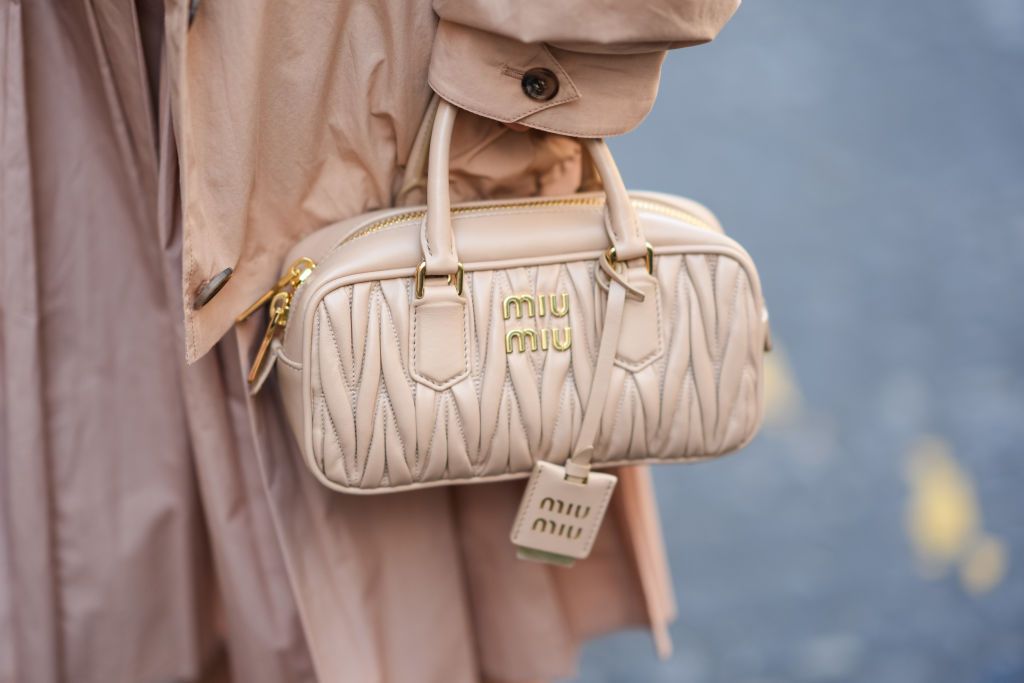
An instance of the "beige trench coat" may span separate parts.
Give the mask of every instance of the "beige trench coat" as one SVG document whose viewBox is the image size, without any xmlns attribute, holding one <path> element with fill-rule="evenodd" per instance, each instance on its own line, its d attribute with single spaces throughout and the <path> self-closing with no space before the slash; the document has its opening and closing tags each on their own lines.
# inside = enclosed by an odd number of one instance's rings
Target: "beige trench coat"
<svg viewBox="0 0 1024 683">
<path fill-rule="evenodd" d="M 580 185 L 580 146 L 564 136 L 610 135 L 630 131 L 652 107 L 664 50 L 709 41 L 735 10 L 735 0 L 648 0 L 618 3 L 512 0 L 202 0 L 189 29 L 189 0 L 0 0 L 0 292 L 0 510 L 0 681 L 24 683 L 198 680 L 277 681 L 522 681 L 571 675 L 581 640 L 622 626 L 648 624 L 664 653 L 674 607 L 646 470 L 623 471 L 615 509 L 590 559 L 567 571 L 515 560 L 506 537 L 521 482 L 355 498 L 328 492 L 302 469 L 271 392 L 248 398 L 242 378 L 259 322 L 232 330 L 232 318 L 274 280 L 284 252 L 299 238 L 329 223 L 395 202 L 413 139 L 433 90 L 477 116 L 462 116 L 453 149 L 453 191 L 459 199 L 572 192 Z M 523 73 L 534 68 L 550 69 L 560 86 L 551 99 L 535 100 L 522 89 Z M 231 279 L 205 306 L 198 296 L 210 279 L 230 267 Z M 497 122 L 519 123 L 535 132 L 516 132 Z"/>
</svg>

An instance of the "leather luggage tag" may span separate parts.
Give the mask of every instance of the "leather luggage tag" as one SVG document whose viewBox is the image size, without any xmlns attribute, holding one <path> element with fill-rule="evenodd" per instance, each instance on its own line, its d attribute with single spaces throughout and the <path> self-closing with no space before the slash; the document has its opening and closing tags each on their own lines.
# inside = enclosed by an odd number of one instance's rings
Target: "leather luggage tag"
<svg viewBox="0 0 1024 683">
<path fill-rule="evenodd" d="M 511 541 L 516 545 L 518 558 L 572 567 L 575 560 L 586 558 L 590 552 L 618 478 L 612 474 L 590 471 L 585 481 L 567 478 L 564 466 L 541 461 L 536 463 L 526 488 L 511 534 Z"/>
</svg>

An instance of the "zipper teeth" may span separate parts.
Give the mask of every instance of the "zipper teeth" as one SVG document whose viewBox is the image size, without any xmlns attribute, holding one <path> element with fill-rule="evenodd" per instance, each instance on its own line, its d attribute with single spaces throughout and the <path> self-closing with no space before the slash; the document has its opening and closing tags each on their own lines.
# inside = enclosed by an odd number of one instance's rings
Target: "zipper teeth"
<svg viewBox="0 0 1024 683">
<path fill-rule="evenodd" d="M 524 202 L 498 202 L 466 207 L 454 207 L 451 212 L 455 215 L 460 215 L 515 208 L 536 208 L 552 206 L 602 206 L 606 203 L 603 196 L 593 197 L 563 198 L 557 199 L 540 199 Z M 426 210 L 416 210 L 400 213 L 374 222 L 338 242 L 320 258 L 320 263 L 324 262 L 334 251 L 355 240 L 400 224 L 421 219 L 426 215 Z M 707 222 L 692 213 L 655 200 L 634 197 L 631 201 L 636 208 L 679 219 L 709 230 L 713 229 Z M 293 298 L 309 279 L 301 283 L 293 292 Z"/>
<path fill-rule="evenodd" d="M 707 229 L 712 230 L 712 226 L 706 221 L 692 213 L 660 202 L 644 199 L 631 199 L 634 207 L 667 216 L 678 218 L 694 225 Z"/>
<path fill-rule="evenodd" d="M 469 207 L 457 207 L 452 210 L 453 215 L 459 215 L 514 208 L 535 208 L 551 206 L 603 206 L 605 202 L 602 197 L 582 197 L 580 198 L 537 200 L 525 202 L 492 203 Z M 374 222 L 339 242 L 331 251 L 350 242 L 395 225 L 423 218 L 426 213 L 425 209 L 402 213 Z M 692 213 L 654 201 L 645 199 L 631 199 L 635 207 L 668 216 L 684 219 L 701 227 L 710 228 L 708 224 Z"/>
</svg>

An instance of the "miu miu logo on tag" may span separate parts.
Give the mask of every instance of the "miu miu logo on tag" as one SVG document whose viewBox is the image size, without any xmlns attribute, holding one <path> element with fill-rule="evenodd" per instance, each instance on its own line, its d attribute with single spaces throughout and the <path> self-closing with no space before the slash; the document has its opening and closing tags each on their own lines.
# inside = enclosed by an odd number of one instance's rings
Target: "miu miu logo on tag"
<svg viewBox="0 0 1024 683">
<path fill-rule="evenodd" d="M 542 318 L 567 318 L 569 311 L 569 296 L 566 291 L 557 294 L 521 295 L 512 295 L 505 297 L 502 304 L 504 320 L 510 320 L 514 315 L 517 320 L 525 317 L 529 319 Z M 553 349 L 557 351 L 566 351 L 572 346 L 571 329 L 568 324 L 563 327 L 529 327 L 509 330 L 505 336 L 505 345 L 506 353 L 532 351 Z"/>
<path fill-rule="evenodd" d="M 542 500 L 539 507 L 543 511 L 545 510 L 561 516 L 570 518 L 568 523 L 557 519 L 539 516 L 534 519 L 531 525 L 532 530 L 572 540 L 578 539 L 583 531 L 582 527 L 572 524 L 573 519 L 586 519 L 590 512 L 590 506 L 585 506 L 573 503 L 568 503 L 561 499 L 554 498 L 549 496 Z"/>
</svg>

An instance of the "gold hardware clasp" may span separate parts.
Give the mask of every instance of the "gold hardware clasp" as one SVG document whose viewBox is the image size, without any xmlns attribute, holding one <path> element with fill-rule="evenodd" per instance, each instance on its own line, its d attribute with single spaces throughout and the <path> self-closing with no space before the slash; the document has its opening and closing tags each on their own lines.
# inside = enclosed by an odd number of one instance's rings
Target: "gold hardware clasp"
<svg viewBox="0 0 1024 683">
<path fill-rule="evenodd" d="M 291 302 L 297 288 L 309 278 L 316 266 L 315 262 L 306 256 L 296 260 L 274 286 L 236 318 L 237 323 L 243 322 L 265 305 L 269 304 L 269 321 L 248 374 L 249 384 L 255 383 L 265 362 L 273 340 L 286 327 Z"/>
<path fill-rule="evenodd" d="M 654 251 L 652 246 L 649 242 L 646 243 L 645 264 L 646 269 L 649 274 L 653 274 L 653 267 Z M 605 252 L 605 257 L 610 265 L 614 267 L 618 262 L 614 245 Z"/>
<path fill-rule="evenodd" d="M 423 297 L 425 289 L 425 281 L 427 277 L 435 277 L 426 274 L 426 262 L 424 261 L 416 268 L 415 279 L 415 295 L 418 300 Z M 440 275 L 436 277 L 447 277 L 447 284 L 455 286 L 457 294 L 461 296 L 463 292 L 464 276 L 464 269 L 462 263 L 458 263 L 456 274 Z"/>
<path fill-rule="evenodd" d="M 293 290 L 308 278 L 316 266 L 315 262 L 307 257 L 301 257 L 294 262 L 271 289 L 266 292 L 236 318 L 236 324 L 244 321 L 269 302 L 279 292 L 287 288 Z"/>
<path fill-rule="evenodd" d="M 288 314 L 292 295 L 290 291 L 282 291 L 275 294 L 270 301 L 270 319 L 265 333 L 258 349 L 247 378 L 250 384 L 256 382 L 273 340 L 279 331 L 283 329 L 287 323 Z"/>
</svg>

